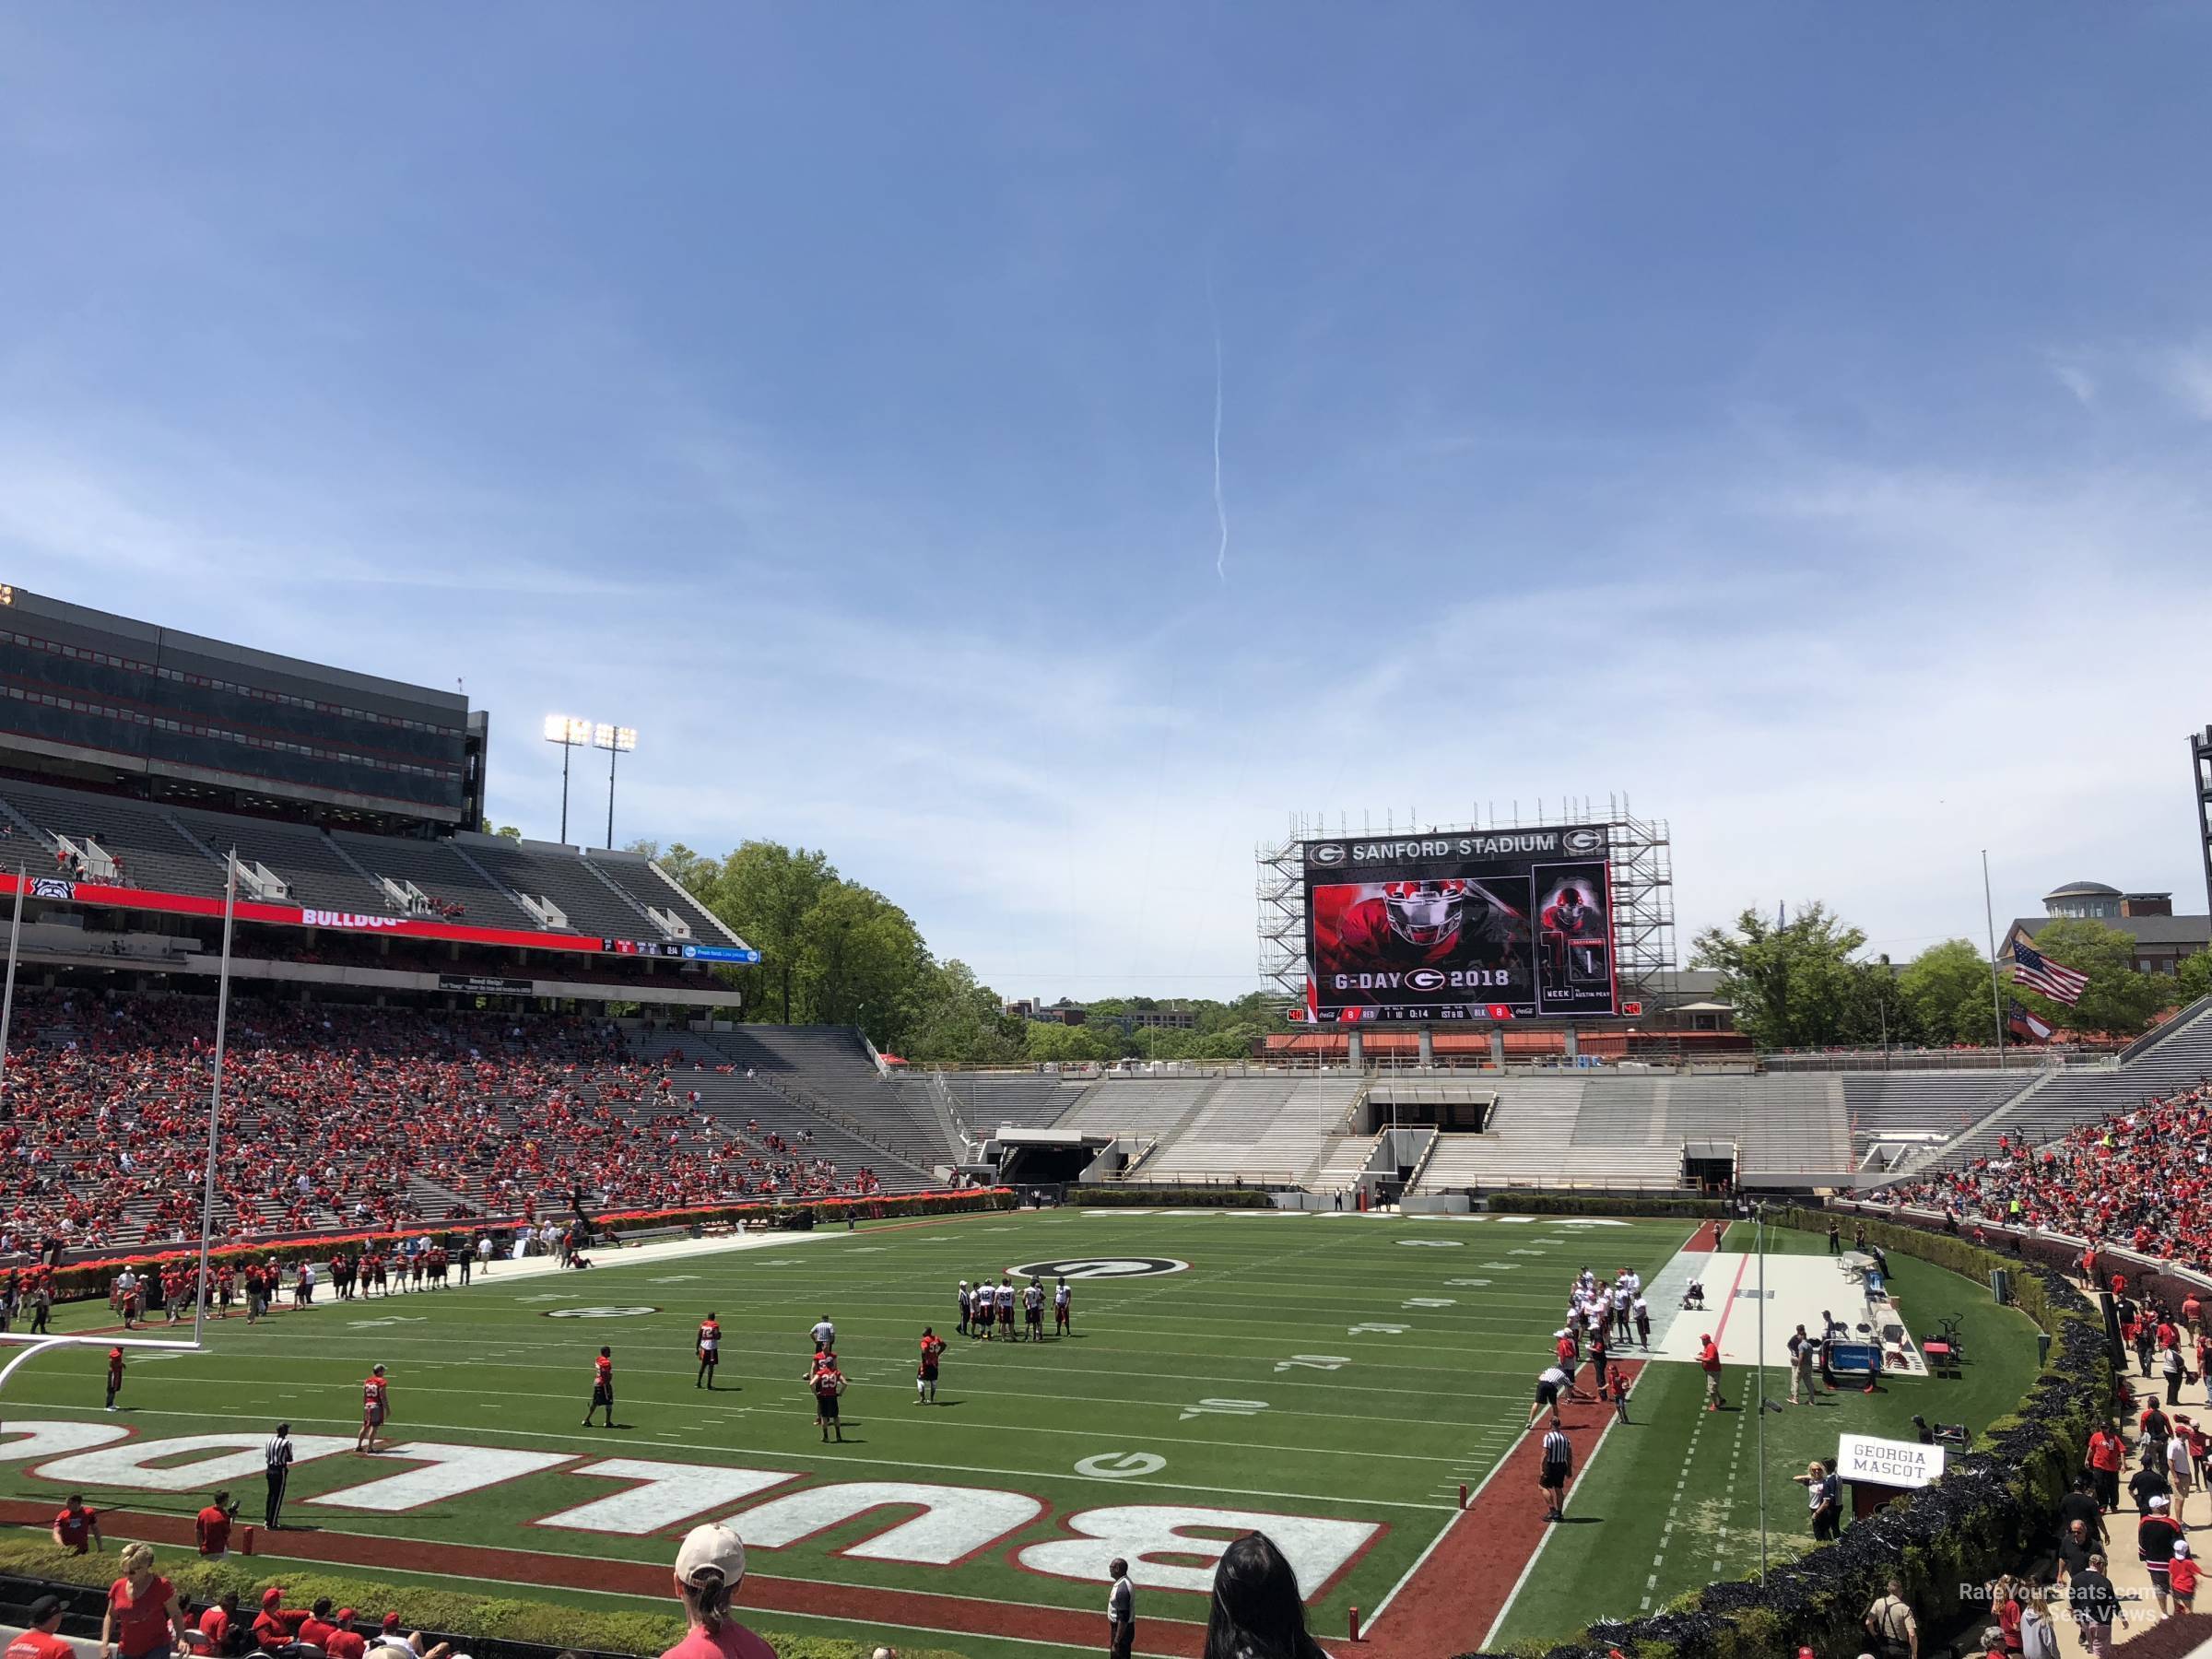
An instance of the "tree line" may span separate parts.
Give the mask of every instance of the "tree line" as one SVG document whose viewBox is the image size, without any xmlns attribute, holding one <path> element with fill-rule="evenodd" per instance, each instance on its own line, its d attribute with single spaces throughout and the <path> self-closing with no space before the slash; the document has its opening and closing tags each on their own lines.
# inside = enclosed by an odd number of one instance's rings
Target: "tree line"
<svg viewBox="0 0 2212 1659">
<path fill-rule="evenodd" d="M 1746 909 L 1731 927 L 1704 929 L 1694 940 L 1690 967 L 1720 971 L 1720 997 L 1735 1006 L 1736 1026 L 1762 1049 L 1894 1045 L 1936 1047 L 1996 1045 L 2000 1015 L 1988 959 L 1968 939 L 1950 939 L 1928 947 L 1902 964 L 1864 953 L 1867 937 L 1818 903 L 1808 903 L 1785 919 Z M 2131 935 L 2094 919 L 2049 921 L 2034 936 L 2038 952 L 2088 977 L 2082 996 L 2071 1009 L 2006 979 L 2001 993 L 2052 1027 L 2126 1038 L 2141 1033 L 2163 1012 L 2212 992 L 2212 952 L 2184 959 L 2178 975 L 2139 971 Z"/>
<path fill-rule="evenodd" d="M 878 1048 L 914 1062 L 1013 1065 L 1146 1059 L 1235 1058 L 1250 1053 L 1262 1034 L 1284 1028 L 1276 1003 L 1258 991 L 1232 1002 L 1181 1001 L 1195 1018 L 1189 1030 L 1127 1029 L 1111 1017 L 1160 1006 L 1147 998 L 1113 999 L 1087 1005 L 1090 1018 L 1080 1027 L 1034 1021 L 1006 1014 L 1003 998 L 958 959 L 937 959 L 909 914 L 877 891 L 843 877 L 822 852 L 750 840 L 717 860 L 677 843 L 665 850 L 650 841 L 632 843 L 762 955 L 760 964 L 714 970 L 720 979 L 743 994 L 746 1017 L 761 1022 L 857 1025 Z"/>
<path fill-rule="evenodd" d="M 1164 1006 L 1143 996 L 1091 1001 L 1084 1025 L 1009 1017 L 1000 995 L 958 959 L 937 959 L 909 914 L 880 893 L 842 876 L 823 852 L 749 840 L 719 859 L 679 844 L 632 843 L 763 955 L 760 964 L 713 971 L 743 996 L 746 1018 L 770 1022 L 857 1025 L 877 1047 L 914 1062 L 1011 1065 L 1245 1057 L 1270 1033 L 1287 1030 L 1278 998 L 1256 990 L 1232 1001 L 1178 1000 L 1194 1017 L 1189 1029 L 1146 1028 L 1126 1018 Z M 1746 909 L 1732 926 L 1708 928 L 1694 937 L 1690 967 L 1720 971 L 1719 996 L 1735 1006 L 1736 1026 L 1760 1049 L 1892 1045 L 1911 1047 L 1995 1046 L 2000 1015 L 1986 956 L 1967 939 L 1947 939 L 1900 963 L 1866 950 L 1866 935 L 1816 902 L 1782 918 Z M 2212 954 L 2189 959 L 2178 977 L 2136 971 L 2133 939 L 2096 920 L 2052 920 L 2036 935 L 2037 949 L 2089 978 L 2080 1003 L 2070 1010 L 2006 981 L 2002 993 L 2052 1026 L 2132 1038 L 2165 1010 L 2212 992 Z"/>
</svg>

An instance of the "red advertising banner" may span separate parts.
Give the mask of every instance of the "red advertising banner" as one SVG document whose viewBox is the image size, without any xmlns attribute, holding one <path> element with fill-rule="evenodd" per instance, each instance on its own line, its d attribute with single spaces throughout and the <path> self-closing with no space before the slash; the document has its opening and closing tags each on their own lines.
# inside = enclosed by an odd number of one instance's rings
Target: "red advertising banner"
<svg viewBox="0 0 2212 1659">
<path fill-rule="evenodd" d="M 681 946 L 654 941 L 619 940 L 564 933 L 475 926 L 458 923 L 272 904 L 241 898 L 234 908 L 239 921 L 499 947 L 598 954 L 681 957 Z M 220 917 L 225 907 L 219 898 L 176 894 L 61 877 L 34 877 L 20 882 L 13 873 L 0 874 L 0 896 L 13 897 L 20 884 L 28 898 L 205 917 Z"/>
</svg>

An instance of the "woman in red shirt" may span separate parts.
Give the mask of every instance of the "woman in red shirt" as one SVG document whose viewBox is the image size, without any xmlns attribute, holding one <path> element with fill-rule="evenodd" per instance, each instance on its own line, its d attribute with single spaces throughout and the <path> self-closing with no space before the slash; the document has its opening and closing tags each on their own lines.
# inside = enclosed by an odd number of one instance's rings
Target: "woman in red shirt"
<svg viewBox="0 0 2212 1659">
<path fill-rule="evenodd" d="M 190 1653 L 190 1635 L 179 1599 L 171 1582 L 154 1573 L 154 1552 L 148 1545 L 135 1542 L 124 1547 L 119 1559 L 124 1574 L 112 1584 L 102 1623 L 100 1659 L 147 1659 L 173 1653 Z"/>
</svg>

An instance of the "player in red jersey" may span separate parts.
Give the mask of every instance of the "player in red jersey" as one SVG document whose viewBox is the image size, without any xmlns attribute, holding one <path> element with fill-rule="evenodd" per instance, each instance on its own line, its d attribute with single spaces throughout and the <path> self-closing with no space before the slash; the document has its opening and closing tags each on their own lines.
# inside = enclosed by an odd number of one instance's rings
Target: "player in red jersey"
<svg viewBox="0 0 2212 1659">
<path fill-rule="evenodd" d="M 806 1379 L 816 1403 L 818 1426 L 821 1429 L 822 1441 L 829 1441 L 834 1430 L 837 1440 L 842 1443 L 840 1399 L 847 1385 L 833 1352 L 825 1350 L 817 1353 Z"/>
<path fill-rule="evenodd" d="M 377 1451 L 377 1431 L 388 1419 L 390 1406 L 388 1383 L 383 1364 L 374 1365 L 371 1375 L 363 1382 L 363 1418 L 356 1447 L 357 1452 L 372 1453 Z"/>
<path fill-rule="evenodd" d="M 935 1403 L 941 1357 L 947 1346 L 943 1339 L 935 1337 L 933 1327 L 925 1327 L 920 1341 L 920 1358 L 917 1377 L 917 1404 Z"/>
<path fill-rule="evenodd" d="M 615 1426 L 613 1421 L 614 1403 L 613 1368 L 610 1347 L 603 1347 L 594 1363 L 594 1378 L 590 1406 L 582 1426 L 592 1426 L 594 1415 L 604 1406 L 606 1412 L 605 1426 L 610 1429 Z"/>
<path fill-rule="evenodd" d="M 106 1399 L 105 1409 L 111 1413 L 117 1409 L 115 1402 L 124 1382 L 124 1355 L 121 1347 L 112 1347 L 107 1357 Z"/>
<path fill-rule="evenodd" d="M 233 1267 L 226 1263 L 218 1267 L 216 1275 L 218 1309 L 218 1317 L 227 1319 L 229 1308 L 235 1297 L 235 1272 Z"/>
</svg>

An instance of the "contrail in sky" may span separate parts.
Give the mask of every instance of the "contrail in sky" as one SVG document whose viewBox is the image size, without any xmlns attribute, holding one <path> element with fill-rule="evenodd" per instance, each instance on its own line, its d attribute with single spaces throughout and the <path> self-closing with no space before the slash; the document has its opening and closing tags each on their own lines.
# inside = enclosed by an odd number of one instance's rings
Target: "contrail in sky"
<svg viewBox="0 0 2212 1659">
<path fill-rule="evenodd" d="M 1221 441 L 1224 402 L 1223 349 L 1221 330 L 1210 262 L 1207 272 L 1207 295 L 1213 331 L 1215 367 L 1215 394 L 1212 435 L 1213 494 L 1218 529 L 1217 566 L 1217 577 L 1226 585 L 1226 555 L 1230 538 L 1222 487 Z"/>
</svg>

